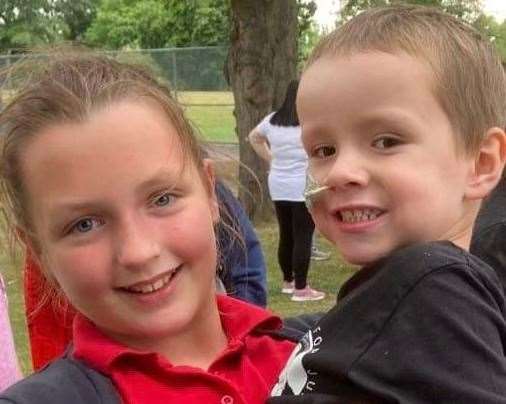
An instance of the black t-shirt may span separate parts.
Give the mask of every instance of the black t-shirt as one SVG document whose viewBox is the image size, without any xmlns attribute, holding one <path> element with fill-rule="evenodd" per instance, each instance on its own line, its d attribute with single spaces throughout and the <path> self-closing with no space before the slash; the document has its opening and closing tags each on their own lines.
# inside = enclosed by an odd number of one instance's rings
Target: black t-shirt
<svg viewBox="0 0 506 404">
<path fill-rule="evenodd" d="M 370 268 L 363 268 L 342 287 L 336 305 L 304 338 L 296 348 L 273 391 L 273 395 L 284 395 L 271 398 L 268 403 L 364 403 L 368 402 L 431 403 L 506 403 L 506 360 L 504 355 L 506 346 L 505 297 L 496 275 L 492 269 L 479 259 L 449 242 L 432 242 L 401 249 Z"/>
</svg>

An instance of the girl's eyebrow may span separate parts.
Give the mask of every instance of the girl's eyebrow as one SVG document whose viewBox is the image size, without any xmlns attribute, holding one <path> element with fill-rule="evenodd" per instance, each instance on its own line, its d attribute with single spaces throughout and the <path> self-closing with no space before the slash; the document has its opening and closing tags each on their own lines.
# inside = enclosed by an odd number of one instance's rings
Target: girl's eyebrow
<svg viewBox="0 0 506 404">
<path fill-rule="evenodd" d="M 79 197 L 68 196 L 53 205 L 50 209 L 48 216 L 51 217 L 56 217 L 61 216 L 62 212 L 65 214 L 79 213 L 85 210 L 96 209 L 102 209 L 106 203 L 105 201 L 100 199 L 94 200 L 87 200 Z M 162 185 L 168 188 L 175 188 L 180 180 L 183 170 L 178 171 L 168 170 L 166 168 L 162 168 L 144 181 L 141 182 L 135 187 L 134 194 L 142 194 L 151 189 Z"/>
<path fill-rule="evenodd" d="M 166 168 L 162 168 L 155 173 L 149 178 L 138 185 L 135 190 L 136 193 L 142 193 L 146 190 L 163 184 L 164 185 L 170 188 L 174 188 L 180 182 L 181 178 L 184 174 L 184 170 L 182 168 L 177 171 L 171 170 L 167 170 Z"/>
</svg>

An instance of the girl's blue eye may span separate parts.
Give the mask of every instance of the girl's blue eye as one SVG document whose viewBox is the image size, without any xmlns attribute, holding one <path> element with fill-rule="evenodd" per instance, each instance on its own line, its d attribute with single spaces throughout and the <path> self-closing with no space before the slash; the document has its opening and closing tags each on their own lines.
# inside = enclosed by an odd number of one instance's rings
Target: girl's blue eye
<svg viewBox="0 0 506 404">
<path fill-rule="evenodd" d="M 380 149 L 386 149 L 394 147 L 400 144 L 401 142 L 398 138 L 389 136 L 383 136 L 373 141 L 373 147 Z"/>
<path fill-rule="evenodd" d="M 336 150 L 337 149 L 333 146 L 328 145 L 324 145 L 316 148 L 313 152 L 313 156 L 315 157 L 322 158 L 329 157 L 335 154 Z"/>
<path fill-rule="evenodd" d="M 70 231 L 73 233 L 85 233 L 89 232 L 95 228 L 96 227 L 101 225 L 102 223 L 96 219 L 92 218 L 86 218 L 82 219 L 77 222 L 72 226 Z"/>
<path fill-rule="evenodd" d="M 172 202 L 174 197 L 170 194 L 168 193 L 164 193 L 155 198 L 154 202 L 154 206 L 155 205 L 159 207 L 163 207 L 168 205 Z"/>
</svg>

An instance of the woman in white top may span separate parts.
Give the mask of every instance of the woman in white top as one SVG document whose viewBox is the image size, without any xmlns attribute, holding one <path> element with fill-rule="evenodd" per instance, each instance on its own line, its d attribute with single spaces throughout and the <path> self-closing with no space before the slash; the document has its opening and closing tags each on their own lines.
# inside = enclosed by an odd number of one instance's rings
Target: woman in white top
<svg viewBox="0 0 506 404">
<path fill-rule="evenodd" d="M 291 81 L 287 89 L 285 99 L 280 109 L 267 115 L 249 134 L 249 141 L 256 153 L 270 164 L 268 183 L 270 195 L 275 207 L 279 228 L 278 259 L 284 278 L 282 293 L 292 294 L 292 301 L 320 300 L 324 298 L 325 294 L 311 288 L 306 281 L 310 262 L 312 238 L 314 230 L 314 223 L 305 205 L 303 193 L 305 186 L 308 158 L 301 141 L 301 131 L 295 105 L 298 81 Z"/>
</svg>

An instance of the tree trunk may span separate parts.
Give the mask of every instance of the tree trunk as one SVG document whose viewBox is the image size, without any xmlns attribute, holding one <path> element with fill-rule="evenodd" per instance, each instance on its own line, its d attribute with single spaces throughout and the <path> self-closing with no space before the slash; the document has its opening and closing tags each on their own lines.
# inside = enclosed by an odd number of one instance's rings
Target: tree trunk
<svg viewBox="0 0 506 404">
<path fill-rule="evenodd" d="M 297 33 L 297 7 L 296 0 L 231 0 L 232 19 L 231 42 L 227 69 L 234 95 L 236 124 L 236 133 L 238 137 L 241 163 L 239 170 L 239 198 L 243 204 L 250 218 L 263 220 L 272 216 L 272 209 L 267 186 L 267 165 L 256 156 L 247 140 L 247 135 L 260 121 L 263 117 L 280 106 L 288 83 L 296 77 Z"/>
</svg>

